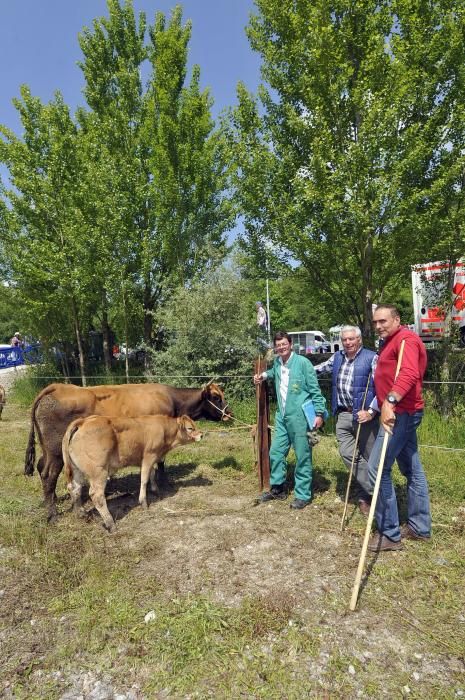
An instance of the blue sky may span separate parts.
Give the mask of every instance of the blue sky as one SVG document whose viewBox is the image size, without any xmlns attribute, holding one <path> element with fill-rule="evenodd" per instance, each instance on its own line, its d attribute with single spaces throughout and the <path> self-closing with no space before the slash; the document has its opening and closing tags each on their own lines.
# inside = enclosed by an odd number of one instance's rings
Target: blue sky
<svg viewBox="0 0 465 700">
<path fill-rule="evenodd" d="M 21 136 L 21 125 L 16 108 L 12 105 L 12 99 L 19 96 L 19 87 L 27 83 L 33 95 L 38 97 L 45 103 L 53 99 L 54 92 L 59 89 L 73 114 L 78 106 L 86 106 L 82 91 L 84 84 L 82 72 L 77 63 L 82 57 L 77 37 L 85 26 L 91 27 L 94 19 L 108 14 L 106 0 L 0 0 L 0 64 L 3 68 L 0 83 L 0 123 Z M 201 72 L 201 86 L 209 89 L 214 101 L 212 112 L 214 117 L 236 101 L 236 87 L 239 80 L 243 81 L 249 89 L 255 92 L 259 82 L 260 58 L 250 48 L 245 32 L 250 13 L 254 11 L 253 0 L 186 0 L 180 3 L 183 8 L 183 21 L 190 19 L 193 25 L 189 51 L 189 64 L 199 64 Z M 133 5 L 136 12 L 145 11 L 148 24 L 153 24 L 156 12 L 161 11 L 169 15 L 177 0 L 134 0 Z M 0 163 L 0 178 L 8 182 L 8 170 Z M 229 237 L 230 241 L 243 229 L 239 222 Z"/>
<path fill-rule="evenodd" d="M 72 111 L 79 105 L 84 105 L 82 94 L 83 78 L 77 62 L 81 57 L 77 34 L 86 26 L 91 27 L 93 19 L 107 14 L 106 0 L 0 0 L 0 63 L 2 70 L 0 85 L 0 122 L 20 135 L 21 129 L 16 110 L 12 104 L 12 98 L 19 95 L 19 86 L 24 83 L 29 86 L 33 95 L 40 97 L 43 102 L 51 101 L 55 90 L 60 90 Z M 209 87 L 215 102 L 213 110 L 214 117 L 227 106 L 234 103 L 237 82 L 242 79 L 250 89 L 255 91 L 259 81 L 259 57 L 251 51 L 244 29 L 248 22 L 249 13 L 253 10 L 253 0 L 185 0 L 182 4 L 184 20 L 191 19 L 193 23 L 189 62 L 200 64 L 202 87 Z M 157 10 L 169 14 L 176 2 L 168 0 L 134 0 L 134 10 L 146 12 L 148 22 L 152 24 Z"/>
</svg>

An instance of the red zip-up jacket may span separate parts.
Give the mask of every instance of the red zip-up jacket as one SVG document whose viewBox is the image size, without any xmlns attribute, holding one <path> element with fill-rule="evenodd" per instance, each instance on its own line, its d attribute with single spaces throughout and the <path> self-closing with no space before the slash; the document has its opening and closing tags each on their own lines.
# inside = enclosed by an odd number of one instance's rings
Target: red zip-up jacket
<svg viewBox="0 0 465 700">
<path fill-rule="evenodd" d="M 422 383 L 427 364 L 427 355 L 425 347 L 418 335 L 404 327 L 400 327 L 394 334 L 386 338 L 380 351 L 374 378 L 377 400 L 380 407 L 389 392 L 394 391 L 403 397 L 395 407 L 396 413 L 413 413 L 424 408 L 422 393 Z M 402 340 L 405 340 L 404 349 L 399 373 L 395 381 L 395 376 L 400 348 Z"/>
</svg>

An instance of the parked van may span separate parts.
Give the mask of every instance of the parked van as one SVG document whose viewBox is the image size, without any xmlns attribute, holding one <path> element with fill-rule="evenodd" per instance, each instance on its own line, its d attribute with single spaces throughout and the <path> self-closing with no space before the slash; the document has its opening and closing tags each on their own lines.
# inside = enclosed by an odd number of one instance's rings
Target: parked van
<svg viewBox="0 0 465 700">
<path fill-rule="evenodd" d="M 330 344 L 324 333 L 318 330 L 312 330 L 308 331 L 288 332 L 292 339 L 293 348 L 294 352 L 304 355 L 315 353 L 320 353 L 329 352 L 331 348 Z"/>
</svg>

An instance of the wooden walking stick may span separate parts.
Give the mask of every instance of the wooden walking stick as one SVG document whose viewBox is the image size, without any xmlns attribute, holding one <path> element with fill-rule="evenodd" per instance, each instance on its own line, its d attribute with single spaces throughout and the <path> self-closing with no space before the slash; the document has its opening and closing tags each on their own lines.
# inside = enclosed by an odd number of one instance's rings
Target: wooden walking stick
<svg viewBox="0 0 465 700">
<path fill-rule="evenodd" d="M 341 534 L 344 528 L 344 527 L 348 505 L 349 493 L 353 474 L 355 459 L 358 447 L 358 444 L 361 427 L 361 423 L 358 423 L 353 453 L 347 486 L 346 490 L 344 508 L 343 514 L 341 522 L 340 530 Z M 370 381 L 371 377 L 371 370 L 368 376 L 367 383 L 364 394 L 362 404 L 361 410 L 364 410 L 367 395 Z"/>
<path fill-rule="evenodd" d="M 361 580 L 363 572 L 371 529 L 378 496 L 387 447 L 390 434 L 386 430 L 385 432 L 380 459 L 378 466 L 375 484 L 369 513 L 367 521 L 364 539 L 360 558 L 353 588 L 349 607 L 350 611 L 354 611 L 356 607 L 357 603 Z M 405 339 L 401 343 L 395 376 L 396 379 L 400 370 L 404 348 Z"/>
<path fill-rule="evenodd" d="M 259 490 L 268 490 L 270 487 L 270 469 L 269 452 L 270 440 L 269 413 L 269 407 L 268 396 L 266 388 L 266 382 L 256 385 L 257 426 L 255 437 Z M 255 374 L 260 374 L 266 370 L 266 363 L 260 356 L 255 364 Z"/>
</svg>

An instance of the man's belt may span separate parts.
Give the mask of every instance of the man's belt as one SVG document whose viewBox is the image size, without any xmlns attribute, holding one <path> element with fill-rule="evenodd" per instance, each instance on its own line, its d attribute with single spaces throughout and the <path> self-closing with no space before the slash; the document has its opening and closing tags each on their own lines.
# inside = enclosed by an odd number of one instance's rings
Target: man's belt
<svg viewBox="0 0 465 700">
<path fill-rule="evenodd" d="M 338 413 L 343 412 L 347 412 L 351 413 L 353 412 L 353 408 L 339 407 L 337 411 Z"/>
</svg>

